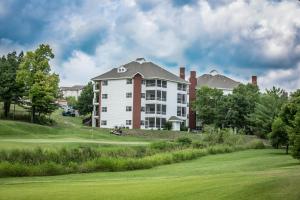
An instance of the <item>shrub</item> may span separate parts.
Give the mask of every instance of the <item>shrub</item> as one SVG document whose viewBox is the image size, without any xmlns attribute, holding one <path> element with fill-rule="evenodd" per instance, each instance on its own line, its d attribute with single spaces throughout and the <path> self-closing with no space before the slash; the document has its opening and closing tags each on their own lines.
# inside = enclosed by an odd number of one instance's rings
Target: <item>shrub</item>
<svg viewBox="0 0 300 200">
<path fill-rule="evenodd" d="M 180 137 L 178 138 L 177 138 L 176 142 L 183 146 L 188 146 L 192 144 L 192 140 L 190 138 L 186 137 Z"/>
<path fill-rule="evenodd" d="M 168 151 L 176 148 L 179 146 L 176 143 L 164 141 L 159 141 L 161 142 L 155 142 L 150 145 L 150 148 L 162 151 Z"/>
</svg>

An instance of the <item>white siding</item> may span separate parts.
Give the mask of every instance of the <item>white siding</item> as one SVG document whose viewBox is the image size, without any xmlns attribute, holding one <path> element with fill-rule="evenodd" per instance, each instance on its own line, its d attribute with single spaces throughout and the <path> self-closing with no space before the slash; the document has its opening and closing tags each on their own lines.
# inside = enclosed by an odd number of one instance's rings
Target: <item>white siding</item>
<svg viewBox="0 0 300 200">
<path fill-rule="evenodd" d="M 101 112 L 101 120 L 106 120 L 108 125 L 104 126 L 100 127 L 107 128 L 112 128 L 116 126 L 123 126 L 131 128 L 132 126 L 133 125 L 128 126 L 127 124 L 126 126 L 126 120 L 132 120 L 132 111 L 130 112 L 126 112 L 126 106 L 131 106 L 132 108 L 133 103 L 133 84 L 126 84 L 126 79 L 122 79 L 124 80 L 108 80 L 108 85 L 104 86 L 102 84 L 101 88 L 101 96 L 103 95 L 102 94 L 107 94 L 109 98 L 105 99 L 101 98 L 101 107 L 107 107 L 107 112 Z M 132 97 L 130 98 L 126 98 L 126 93 L 129 93 L 127 92 L 132 92 Z"/>
</svg>

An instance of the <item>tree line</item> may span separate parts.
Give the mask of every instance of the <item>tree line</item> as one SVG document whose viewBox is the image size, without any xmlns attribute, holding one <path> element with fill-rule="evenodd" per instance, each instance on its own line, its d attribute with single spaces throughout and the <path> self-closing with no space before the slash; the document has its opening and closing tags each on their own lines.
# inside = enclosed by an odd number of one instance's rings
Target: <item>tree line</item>
<svg viewBox="0 0 300 200">
<path fill-rule="evenodd" d="M 209 125 L 218 128 L 232 128 L 239 132 L 251 135 L 256 135 L 261 138 L 269 139 L 273 147 L 277 148 L 285 146 L 287 154 L 290 146 L 292 146 L 292 153 L 293 157 L 300 159 L 300 89 L 288 95 L 288 93 L 282 89 L 274 87 L 261 93 L 257 85 L 249 84 L 240 84 L 238 87 L 234 88 L 232 94 L 224 95 L 222 90 L 207 87 L 203 87 L 197 90 L 195 102 L 192 102 L 192 106 L 197 114 L 197 119 L 202 127 Z"/>
<path fill-rule="evenodd" d="M 54 103 L 59 96 L 59 75 L 51 72 L 49 61 L 55 57 L 49 45 L 41 44 L 36 50 L 18 54 L 15 52 L 9 53 L 5 56 L 2 56 L 0 60 L 0 99 L 3 103 L 4 117 L 7 118 L 10 112 L 11 103 L 17 104 L 31 112 L 31 122 L 36 122 L 46 115 L 52 113 L 58 106 Z"/>
</svg>

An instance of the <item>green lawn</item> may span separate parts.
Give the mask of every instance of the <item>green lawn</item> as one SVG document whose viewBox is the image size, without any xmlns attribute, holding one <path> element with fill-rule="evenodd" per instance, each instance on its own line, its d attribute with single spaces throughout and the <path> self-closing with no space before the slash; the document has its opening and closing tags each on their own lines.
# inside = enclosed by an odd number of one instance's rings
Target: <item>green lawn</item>
<svg viewBox="0 0 300 200">
<path fill-rule="evenodd" d="M 0 199 L 10 200 L 11 199 L 40 199 L 61 199 L 65 200 L 70 199 L 74 200 L 81 199 L 114 199 L 118 200 L 123 199 L 219 199 L 265 199 L 269 200 L 274 199 L 300 199 L 300 166 L 298 161 L 285 154 L 280 150 L 275 150 L 267 149 L 265 150 L 250 150 L 226 154 L 207 156 L 196 160 L 175 164 L 157 167 L 152 169 L 124 172 L 112 172 L 100 173 L 80 174 L 46 177 L 4 178 L 0 179 Z"/>
<path fill-rule="evenodd" d="M 8 120 L 0 120 L 0 149 L 29 148 L 40 146 L 49 148 L 65 146 L 76 146 L 84 144 L 103 146 L 104 145 L 146 145 L 154 141 L 175 139 L 181 136 L 187 136 L 192 138 L 195 140 L 199 139 L 200 135 L 184 132 L 161 131 L 129 130 L 124 131 L 128 134 L 125 136 L 118 136 L 110 134 L 108 129 L 93 128 L 91 127 L 83 126 L 81 122 L 83 120 L 79 117 L 63 117 L 61 114 L 61 110 L 58 110 L 52 114 L 51 118 L 55 120 L 56 124 L 52 126 L 45 126 L 24 122 Z"/>
</svg>

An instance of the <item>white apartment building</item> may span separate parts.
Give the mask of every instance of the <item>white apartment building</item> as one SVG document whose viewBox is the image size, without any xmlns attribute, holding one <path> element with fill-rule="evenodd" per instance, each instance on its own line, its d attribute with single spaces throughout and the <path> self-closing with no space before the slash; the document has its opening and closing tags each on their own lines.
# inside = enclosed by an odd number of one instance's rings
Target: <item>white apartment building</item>
<svg viewBox="0 0 300 200">
<path fill-rule="evenodd" d="M 94 95 L 92 125 L 94 127 L 113 128 L 117 126 L 139 129 L 162 129 L 167 121 L 171 121 L 173 125 L 173 129 L 177 131 L 180 127 L 179 124 L 182 123 L 187 127 L 188 113 L 189 112 L 188 105 L 189 101 L 188 92 L 189 83 L 184 78 L 184 68 L 181 68 L 179 77 L 157 65 L 142 58 L 136 60 L 120 66 L 92 79 L 94 83 Z"/>
<path fill-rule="evenodd" d="M 75 86 L 67 87 L 60 87 L 60 90 L 63 96 L 63 98 L 71 97 L 75 97 L 76 100 L 78 100 L 78 98 L 80 95 L 82 91 L 84 86 L 82 85 L 73 85 Z"/>
<path fill-rule="evenodd" d="M 220 74 L 215 70 L 213 70 L 208 74 L 204 74 L 202 75 L 197 78 L 197 88 L 201 88 L 201 87 L 205 86 L 222 90 L 225 95 L 230 94 L 232 93 L 234 88 L 238 86 L 241 83 L 230 78 Z"/>
</svg>

